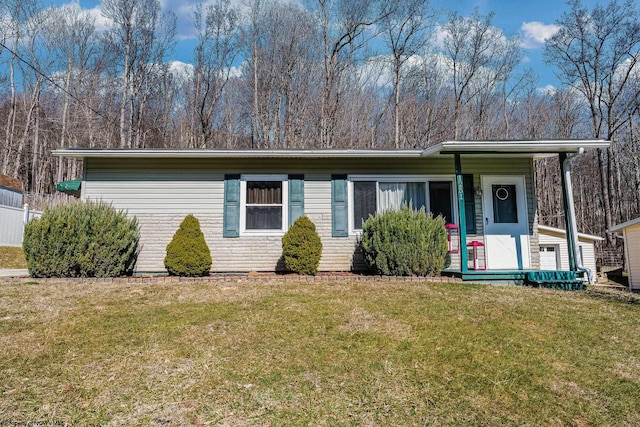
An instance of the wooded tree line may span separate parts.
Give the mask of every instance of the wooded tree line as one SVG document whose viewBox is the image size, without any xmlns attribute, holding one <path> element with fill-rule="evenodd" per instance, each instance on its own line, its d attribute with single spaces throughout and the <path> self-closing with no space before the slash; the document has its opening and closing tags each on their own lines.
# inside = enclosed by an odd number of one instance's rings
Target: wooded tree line
<svg viewBox="0 0 640 427">
<path fill-rule="evenodd" d="M 640 128 L 640 13 L 633 1 L 612 1 L 587 10 L 579 0 L 569 0 L 567 12 L 558 17 L 559 31 L 545 43 L 545 58 L 563 83 L 555 90 L 540 91 L 535 74 L 518 66 L 522 58 L 522 40 L 492 26 L 493 15 L 474 12 L 470 17 L 433 9 L 427 0 L 305 0 L 301 3 L 272 0 L 246 0 L 241 4 L 219 0 L 195 6 L 191 13 L 196 41 L 190 64 L 167 61 L 176 44 L 176 15 L 161 10 L 159 0 L 102 0 L 101 9 L 108 26 L 99 32 L 94 19 L 75 4 L 49 9 L 39 0 L 5 0 L 0 7 L 0 110 L 1 133 L 0 172 L 21 179 L 26 190 L 33 195 L 53 193 L 55 181 L 79 177 L 82 168 L 76 161 L 51 157 L 51 149 L 63 147 L 120 148 L 424 148 L 444 140 L 605 138 L 613 141 L 610 149 L 584 155 L 573 161 L 575 195 L 580 231 L 603 235 L 606 228 L 640 214 Z M 564 226 L 557 159 L 537 164 L 540 221 L 553 226 Z M 609 235 L 605 246 L 615 248 L 615 239 Z"/>
</svg>

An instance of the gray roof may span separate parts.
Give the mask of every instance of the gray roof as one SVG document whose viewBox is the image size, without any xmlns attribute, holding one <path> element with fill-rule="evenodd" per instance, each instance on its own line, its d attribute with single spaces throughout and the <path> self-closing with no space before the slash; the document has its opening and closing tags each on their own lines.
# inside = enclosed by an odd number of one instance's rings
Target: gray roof
<svg viewBox="0 0 640 427">
<path fill-rule="evenodd" d="M 367 158 L 410 158 L 435 157 L 444 154 L 461 154 L 487 156 L 503 155 L 510 156 L 539 158 L 563 152 L 571 153 L 598 148 L 605 148 L 609 147 L 609 142 L 604 140 L 521 140 L 517 141 L 446 141 L 423 150 L 332 149 L 293 150 L 289 149 L 267 150 L 229 150 L 207 149 L 94 149 L 78 148 L 58 149 L 53 151 L 53 155 L 76 158 L 224 158 L 232 159 L 249 158 Z"/>
<path fill-rule="evenodd" d="M 609 229 L 608 232 L 614 232 L 619 231 L 634 225 L 640 224 L 640 217 L 634 219 L 614 226 Z"/>
</svg>

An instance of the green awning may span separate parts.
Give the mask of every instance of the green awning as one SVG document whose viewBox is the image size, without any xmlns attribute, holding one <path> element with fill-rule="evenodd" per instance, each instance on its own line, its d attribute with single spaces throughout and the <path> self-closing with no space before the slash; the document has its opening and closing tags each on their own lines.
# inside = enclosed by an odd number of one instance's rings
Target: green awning
<svg viewBox="0 0 640 427">
<path fill-rule="evenodd" d="M 82 180 L 80 179 L 73 180 L 63 181 L 56 183 L 56 190 L 64 193 L 69 194 L 75 197 L 80 197 L 80 191 Z"/>
</svg>

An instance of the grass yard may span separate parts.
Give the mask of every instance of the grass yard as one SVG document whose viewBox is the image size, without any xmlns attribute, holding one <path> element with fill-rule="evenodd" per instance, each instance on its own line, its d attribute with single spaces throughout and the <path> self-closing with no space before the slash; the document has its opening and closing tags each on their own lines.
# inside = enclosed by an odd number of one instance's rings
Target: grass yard
<svg viewBox="0 0 640 427">
<path fill-rule="evenodd" d="M 37 423 L 43 425 L 282 425 L 640 425 L 640 300 L 635 296 L 609 293 L 549 291 L 529 288 L 450 284 L 335 282 L 311 283 L 244 281 L 237 282 L 55 283 L 0 284 L 0 423 Z"/>
<path fill-rule="evenodd" d="M 22 247 L 14 247 L 0 246 L 0 269 L 23 269 L 27 268 L 27 264 Z"/>
</svg>

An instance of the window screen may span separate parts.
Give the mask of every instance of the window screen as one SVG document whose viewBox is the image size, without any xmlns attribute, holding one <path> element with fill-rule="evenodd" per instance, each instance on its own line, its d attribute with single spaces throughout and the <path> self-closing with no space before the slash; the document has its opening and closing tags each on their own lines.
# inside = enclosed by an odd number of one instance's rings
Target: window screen
<svg viewBox="0 0 640 427">
<path fill-rule="evenodd" d="M 372 181 L 355 181 L 353 186 L 354 190 L 354 229 L 362 229 L 362 225 L 365 220 L 368 219 L 369 215 L 375 215 L 376 213 L 377 200 L 376 195 L 376 182 Z"/>
<path fill-rule="evenodd" d="M 247 181 L 246 188 L 246 230 L 282 230 L 282 225 L 283 210 L 282 201 L 282 181 Z"/>
</svg>

